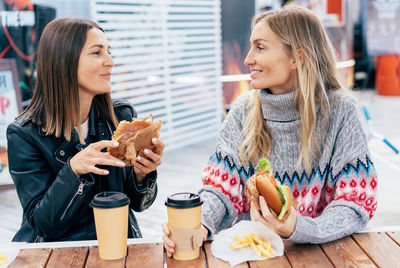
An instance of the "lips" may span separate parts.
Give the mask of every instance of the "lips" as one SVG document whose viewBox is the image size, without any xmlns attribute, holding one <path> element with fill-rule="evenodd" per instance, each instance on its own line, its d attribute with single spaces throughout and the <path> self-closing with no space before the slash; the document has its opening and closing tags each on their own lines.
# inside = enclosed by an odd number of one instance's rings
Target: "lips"
<svg viewBox="0 0 400 268">
<path fill-rule="evenodd" d="M 258 74 L 259 74 L 263 71 L 261 70 L 253 69 L 249 70 L 251 71 L 250 76 L 253 80 Z"/>
<path fill-rule="evenodd" d="M 99 76 L 106 78 L 106 79 L 110 79 L 111 77 L 111 73 L 105 73 L 107 74 L 102 74 Z"/>
</svg>

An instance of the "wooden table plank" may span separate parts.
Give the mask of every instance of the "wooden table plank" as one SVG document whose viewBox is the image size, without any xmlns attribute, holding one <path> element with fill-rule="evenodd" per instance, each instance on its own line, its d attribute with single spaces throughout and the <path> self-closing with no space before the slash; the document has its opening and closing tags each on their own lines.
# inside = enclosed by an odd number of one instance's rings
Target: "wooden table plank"
<svg viewBox="0 0 400 268">
<path fill-rule="evenodd" d="M 152 268 L 163 267 L 163 243 L 153 243 L 151 244 L 141 244 L 129 245 L 128 249 L 128 253 L 126 265 L 127 268 L 143 268 L 147 267 Z"/>
<path fill-rule="evenodd" d="M 317 245 L 305 244 L 294 244 L 289 242 L 285 242 L 285 253 L 290 263 L 294 268 L 301 267 L 305 267 L 309 268 L 314 267 L 318 268 L 322 267 L 326 268 L 330 267 L 334 267 L 328 258 L 324 253 L 321 248 Z"/>
<path fill-rule="evenodd" d="M 387 235 L 393 239 L 391 240 L 394 240 L 400 247 L 400 232 L 386 232 Z"/>
<path fill-rule="evenodd" d="M 223 268 L 225 267 L 230 268 L 231 266 L 229 263 L 218 258 L 217 258 L 212 254 L 211 249 L 211 244 L 210 242 L 206 242 L 204 245 L 205 254 L 208 266 L 208 267 L 212 268 L 214 267 Z M 247 268 L 249 267 L 246 261 L 237 265 L 233 266 L 235 268 Z"/>
<path fill-rule="evenodd" d="M 369 258 L 359 247 L 354 240 L 350 237 L 345 237 L 345 238 L 328 243 L 320 245 L 323 250 L 335 267 L 377 267 Z"/>
<path fill-rule="evenodd" d="M 352 235 L 357 244 L 358 244 L 377 266 L 384 267 L 398 267 L 400 260 L 400 247 L 389 237 L 384 233 L 365 233 L 361 234 L 354 234 Z"/>
<path fill-rule="evenodd" d="M 69 248 L 54 248 L 46 267 L 46 268 L 50 268 L 69 267 L 83 268 L 85 265 L 87 256 L 89 251 L 89 247 L 73 247 Z"/>
<path fill-rule="evenodd" d="M 199 258 L 193 260 L 189 260 L 185 261 L 179 260 L 179 261 L 169 257 L 166 257 L 167 267 L 170 268 L 206 268 L 205 255 L 203 250 L 201 250 Z"/>
<path fill-rule="evenodd" d="M 18 255 L 14 261 L 7 267 L 12 268 L 17 268 L 38 267 L 45 267 L 46 264 L 52 251 L 52 249 L 39 249 L 35 248 L 33 249 L 21 249 Z"/>
<path fill-rule="evenodd" d="M 122 258 L 118 260 L 104 260 L 100 259 L 99 254 L 98 247 L 93 245 L 90 249 L 90 250 L 86 265 L 86 268 L 124 268 L 125 266 L 125 259 L 127 258 Z"/>
<path fill-rule="evenodd" d="M 281 256 L 265 260 L 257 261 L 249 261 L 249 266 L 252 268 L 275 267 L 273 268 L 290 268 L 292 267 L 289 262 L 286 256 L 284 255 L 282 256 Z"/>
</svg>

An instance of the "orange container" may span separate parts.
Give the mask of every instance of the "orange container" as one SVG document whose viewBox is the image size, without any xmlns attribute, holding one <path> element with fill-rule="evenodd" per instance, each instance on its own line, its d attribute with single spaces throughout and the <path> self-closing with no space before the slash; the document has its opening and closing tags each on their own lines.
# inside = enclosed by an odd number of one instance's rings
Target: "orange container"
<svg viewBox="0 0 400 268">
<path fill-rule="evenodd" d="M 376 57 L 376 84 L 378 91 L 379 95 L 396 96 L 400 96 L 400 55 L 380 55 Z"/>
</svg>

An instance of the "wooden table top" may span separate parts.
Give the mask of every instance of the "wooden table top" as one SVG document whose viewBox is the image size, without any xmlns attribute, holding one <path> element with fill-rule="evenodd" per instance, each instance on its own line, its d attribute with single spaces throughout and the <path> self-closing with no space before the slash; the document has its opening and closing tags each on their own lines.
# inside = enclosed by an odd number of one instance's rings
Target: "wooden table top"
<svg viewBox="0 0 400 268">
<path fill-rule="evenodd" d="M 262 261 L 252 261 L 240 264 L 234 267 L 244 268 L 249 267 L 272 267 L 276 268 L 285 267 L 400 267 L 400 232 L 373 232 L 352 235 L 336 241 L 319 245 L 300 245 L 285 242 L 285 252 L 284 256 Z M 166 257 L 162 243 L 156 243 L 134 244 L 128 245 L 128 254 L 126 258 L 114 261 L 104 261 L 99 258 L 97 246 L 91 246 L 56 248 L 37 248 L 21 249 L 17 257 L 8 267 L 12 268 L 39 267 L 101 267 L 153 267 L 164 267 L 164 263 L 169 267 L 205 267 L 231 267 L 228 263 L 214 257 L 211 253 L 210 245 L 208 241 L 203 247 L 199 258 L 191 261 L 178 261 Z"/>
</svg>

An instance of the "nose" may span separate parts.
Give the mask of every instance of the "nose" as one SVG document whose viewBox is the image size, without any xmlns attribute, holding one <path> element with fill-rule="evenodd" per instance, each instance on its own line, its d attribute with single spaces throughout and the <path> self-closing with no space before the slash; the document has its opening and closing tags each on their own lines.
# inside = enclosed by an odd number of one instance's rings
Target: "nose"
<svg viewBox="0 0 400 268">
<path fill-rule="evenodd" d="M 110 54 L 107 53 L 106 56 L 106 60 L 105 58 L 104 65 L 107 66 L 112 67 L 114 66 L 114 62 Z"/>
<path fill-rule="evenodd" d="M 244 64 L 247 66 L 251 66 L 255 64 L 255 61 L 253 55 L 252 50 L 250 49 L 247 54 L 246 59 L 245 57 Z"/>
</svg>

